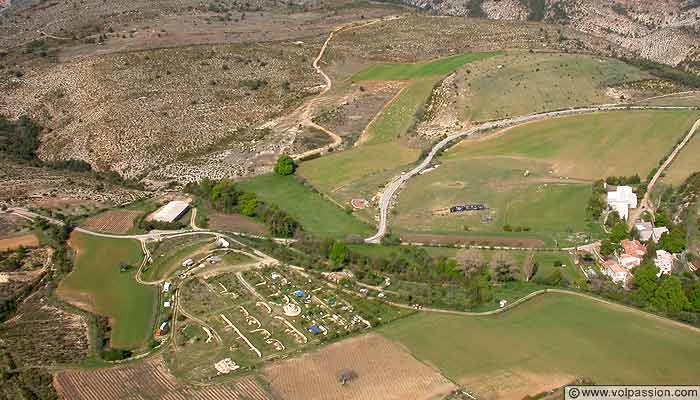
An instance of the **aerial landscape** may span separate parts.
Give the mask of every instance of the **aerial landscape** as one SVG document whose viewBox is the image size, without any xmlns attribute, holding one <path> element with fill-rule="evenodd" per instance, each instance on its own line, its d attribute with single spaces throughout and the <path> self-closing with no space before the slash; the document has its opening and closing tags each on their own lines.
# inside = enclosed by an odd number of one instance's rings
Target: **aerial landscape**
<svg viewBox="0 0 700 400">
<path fill-rule="evenodd" d="M 389 400 L 564 399 L 569 387 L 608 385 L 700 385 L 700 0 L 249 0 L 0 0 L 0 400 L 221 400 Z"/>
</svg>

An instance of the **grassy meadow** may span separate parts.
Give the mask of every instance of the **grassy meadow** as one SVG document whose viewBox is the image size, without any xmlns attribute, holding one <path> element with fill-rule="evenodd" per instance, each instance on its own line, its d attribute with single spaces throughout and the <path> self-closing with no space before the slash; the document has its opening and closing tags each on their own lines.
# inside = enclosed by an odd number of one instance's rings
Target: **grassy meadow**
<svg viewBox="0 0 700 400">
<path fill-rule="evenodd" d="M 700 115 L 698 111 L 619 111 L 558 118 L 526 124 L 474 140 L 466 140 L 451 149 L 446 158 L 450 160 L 483 157 L 508 157 L 532 159 L 548 163 L 555 176 L 593 180 L 615 175 L 632 175 L 637 173 L 644 178 L 687 132 L 690 127 Z"/>
<path fill-rule="evenodd" d="M 700 128 L 690 140 L 667 169 L 663 181 L 666 183 L 677 186 L 683 183 L 693 172 L 700 171 Z"/>
<path fill-rule="evenodd" d="M 60 284 L 58 290 L 59 295 L 67 301 L 109 318 L 112 325 L 111 344 L 112 348 L 133 349 L 146 345 L 152 332 L 155 305 L 157 298 L 156 288 L 141 285 L 136 282 L 134 275 L 142 259 L 140 244 L 134 240 L 101 238 L 73 232 L 69 243 L 76 253 L 74 269 Z M 130 272 L 119 272 L 123 263 L 135 267 Z"/>
<path fill-rule="evenodd" d="M 467 78 L 470 84 L 463 89 L 464 96 L 459 96 L 457 106 L 462 120 L 482 121 L 570 107 L 614 102 L 606 93 L 608 87 L 622 83 L 652 78 L 646 72 L 618 60 L 577 54 L 508 52 L 505 56 L 470 64 L 470 73 Z"/>
<path fill-rule="evenodd" d="M 697 384 L 697 372 L 700 367 L 700 334 L 665 322 L 590 300 L 567 295 L 549 294 L 537 298 L 509 312 L 493 316 L 469 317 L 429 313 L 423 313 L 403 319 L 380 329 L 383 334 L 407 347 L 418 359 L 435 366 L 451 379 L 464 384 L 480 397 L 491 398 L 497 395 L 521 398 L 528 394 L 538 393 L 543 383 L 555 386 L 565 384 L 579 377 L 586 377 L 600 384 Z"/>
<path fill-rule="evenodd" d="M 294 176 L 281 177 L 273 174 L 254 177 L 240 182 L 240 186 L 243 190 L 253 192 L 260 198 L 269 203 L 274 204 L 285 210 L 289 215 L 298 221 L 305 230 L 319 237 L 328 238 L 344 239 L 349 235 L 367 235 L 372 231 L 371 227 L 363 223 L 326 199 L 318 193 L 314 193 L 310 188 L 297 181 Z M 326 156 L 318 160 L 327 160 Z"/>
<path fill-rule="evenodd" d="M 400 194 L 395 214 L 392 218 L 392 228 L 403 232 L 449 234 L 467 236 L 499 235 L 529 237 L 541 240 L 550 246 L 555 244 L 554 240 L 559 240 L 560 244 L 566 244 L 571 233 L 592 231 L 586 212 L 586 207 L 591 191 L 590 185 L 586 183 L 574 183 L 554 178 L 549 175 L 545 164 L 532 161 L 509 158 L 492 157 L 460 160 L 447 160 L 438 168 L 426 174 L 414 177 Z M 466 203 L 485 204 L 489 210 L 451 215 L 435 215 L 435 210 Z M 505 226 L 528 228 L 528 232 L 504 232 Z"/>
<path fill-rule="evenodd" d="M 431 77 L 441 77 L 451 73 L 467 64 L 499 55 L 503 55 L 503 52 L 485 52 L 483 53 L 473 53 L 463 54 L 442 58 L 434 61 L 408 64 L 380 64 L 374 65 L 363 70 L 353 76 L 352 80 L 356 82 L 366 80 L 410 80 Z"/>
</svg>

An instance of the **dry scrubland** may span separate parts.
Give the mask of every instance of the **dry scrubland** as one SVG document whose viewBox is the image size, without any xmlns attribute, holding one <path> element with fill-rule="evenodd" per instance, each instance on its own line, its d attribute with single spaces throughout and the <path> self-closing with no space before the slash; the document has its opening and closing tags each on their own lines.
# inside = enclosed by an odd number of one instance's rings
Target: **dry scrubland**
<svg viewBox="0 0 700 400">
<path fill-rule="evenodd" d="M 0 330 L 0 346 L 10 352 L 15 360 L 21 360 L 19 367 L 29 367 L 46 366 L 77 363 L 84 359 L 88 353 L 90 345 L 88 324 L 82 316 L 70 313 L 58 307 L 50 297 L 46 290 L 41 289 L 22 303 L 14 317 L 3 324 Z"/>
<path fill-rule="evenodd" d="M 99 169 L 112 169 L 128 177 L 188 180 L 208 175 L 215 178 L 244 175 L 257 166 L 255 157 L 262 153 L 274 154 L 290 146 L 294 138 L 286 134 L 274 135 L 270 130 L 253 130 L 260 124 L 297 107 L 305 97 L 314 93 L 321 82 L 308 63 L 317 50 L 316 40 L 300 47 L 289 43 L 272 43 L 261 45 L 198 46 L 119 54 L 80 59 L 27 72 L 21 82 L 4 84 L 7 95 L 0 107 L 0 112 L 15 117 L 23 113 L 30 113 L 52 130 L 41 138 L 40 157 L 47 160 L 74 158 L 86 160 Z M 199 158 L 193 156 L 205 152 L 209 153 Z"/>
<path fill-rule="evenodd" d="M 99 181 L 84 174 L 73 173 L 29 166 L 0 160 L 0 181 L 4 187 L 0 194 L 0 201 L 7 201 L 11 203 L 34 203 L 38 206 L 46 206 L 44 199 L 61 198 L 72 201 L 83 200 L 96 201 L 103 204 L 119 204 L 132 201 L 145 196 L 145 192 L 110 184 L 105 181 Z"/>
<path fill-rule="evenodd" d="M 433 17 L 423 15 L 410 16 L 339 33 L 334 39 L 332 48 L 327 53 L 325 59 L 329 66 L 328 70 L 335 76 L 344 77 L 351 75 L 366 67 L 368 63 L 389 62 L 417 62 L 451 55 L 482 51 L 492 51 L 505 49 L 594 50 L 607 54 L 608 43 L 562 28 L 565 38 L 560 41 L 557 27 L 548 24 L 526 22 L 492 21 L 451 17 Z"/>
<path fill-rule="evenodd" d="M 40 0 L 27 1 L 15 1 L 12 8 L 0 17 L 0 47 L 10 48 L 42 37 L 41 31 L 62 38 L 98 38 L 100 33 L 105 33 L 108 39 L 105 45 L 75 40 L 63 40 L 58 43 L 70 45 L 61 52 L 61 56 L 71 56 L 148 48 L 178 47 L 183 45 L 231 42 L 267 41 L 305 37 L 327 32 L 336 25 L 365 17 L 370 18 L 398 12 L 399 7 L 353 2 L 349 0 L 333 0 L 321 2 L 295 2 L 283 3 L 271 0 L 255 0 L 243 2 L 216 0 L 205 2 L 197 0 L 182 0 L 175 2 L 168 0 L 117 0 L 106 2 L 99 0 L 83 0 L 76 9 L 76 3 Z"/>
<path fill-rule="evenodd" d="M 289 400 L 322 399 L 391 400 L 418 400 L 436 398 L 446 395 L 455 389 L 455 385 L 428 366 L 416 360 L 400 346 L 377 335 L 369 334 L 327 346 L 321 350 L 289 360 L 276 363 L 266 368 L 264 372 L 274 392 Z M 337 380 L 336 374 L 343 369 L 349 369 L 357 373 L 357 378 L 342 386 Z"/>
<path fill-rule="evenodd" d="M 246 377 L 222 385 L 201 387 L 190 387 L 179 382 L 167 369 L 160 358 L 152 358 L 146 361 L 141 361 L 120 367 L 95 370 L 70 370 L 58 373 L 55 380 L 58 393 L 68 400 L 113 400 L 154 398 L 168 400 L 265 400 L 272 399 L 253 377 Z"/>
</svg>

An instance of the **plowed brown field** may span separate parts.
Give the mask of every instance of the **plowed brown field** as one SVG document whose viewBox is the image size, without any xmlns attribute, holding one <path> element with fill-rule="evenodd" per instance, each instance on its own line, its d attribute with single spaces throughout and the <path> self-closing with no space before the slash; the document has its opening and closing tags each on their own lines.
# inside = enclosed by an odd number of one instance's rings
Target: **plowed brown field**
<svg viewBox="0 0 700 400">
<path fill-rule="evenodd" d="M 416 360 L 396 343 L 377 335 L 369 334 L 330 345 L 319 351 L 296 358 L 274 364 L 266 368 L 264 372 L 271 384 L 273 391 L 288 400 L 326 399 L 341 400 L 418 400 L 438 398 L 447 394 L 457 387 L 430 367 Z M 337 380 L 336 374 L 342 369 L 349 369 L 357 373 L 357 378 L 342 386 Z"/>
<path fill-rule="evenodd" d="M 259 386 L 253 377 L 247 377 L 225 384 L 194 388 L 180 384 L 164 365 L 162 359 L 152 359 L 127 366 L 95 370 L 83 370 L 67 371 L 57 374 L 55 381 L 56 388 L 62 398 L 73 400 L 144 400 L 148 399 L 183 400 L 271 400 L 270 396 Z"/>
<path fill-rule="evenodd" d="M 99 232 L 117 234 L 126 234 L 133 226 L 134 220 L 142 214 L 142 211 L 120 210 L 110 210 L 88 218 L 82 225 L 83 228 Z"/>
</svg>

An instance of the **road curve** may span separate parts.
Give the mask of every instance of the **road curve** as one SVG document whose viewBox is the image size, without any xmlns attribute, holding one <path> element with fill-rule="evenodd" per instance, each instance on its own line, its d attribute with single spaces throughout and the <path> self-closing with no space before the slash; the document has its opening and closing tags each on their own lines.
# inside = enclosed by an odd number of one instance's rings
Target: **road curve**
<svg viewBox="0 0 700 400">
<path fill-rule="evenodd" d="M 697 107 L 673 106 L 646 106 L 624 105 L 601 105 L 588 107 L 568 109 L 528 115 L 487 122 L 476 127 L 449 135 L 434 146 L 428 154 L 416 167 L 396 178 L 387 185 L 379 201 L 379 223 L 377 231 L 373 236 L 365 239 L 365 243 L 379 243 L 386 234 L 388 225 L 388 213 L 392 199 L 398 190 L 410 179 L 428 167 L 437 153 L 447 147 L 453 141 L 489 130 L 510 127 L 525 123 L 559 117 L 563 116 L 625 110 L 690 110 L 697 109 Z"/>
</svg>

